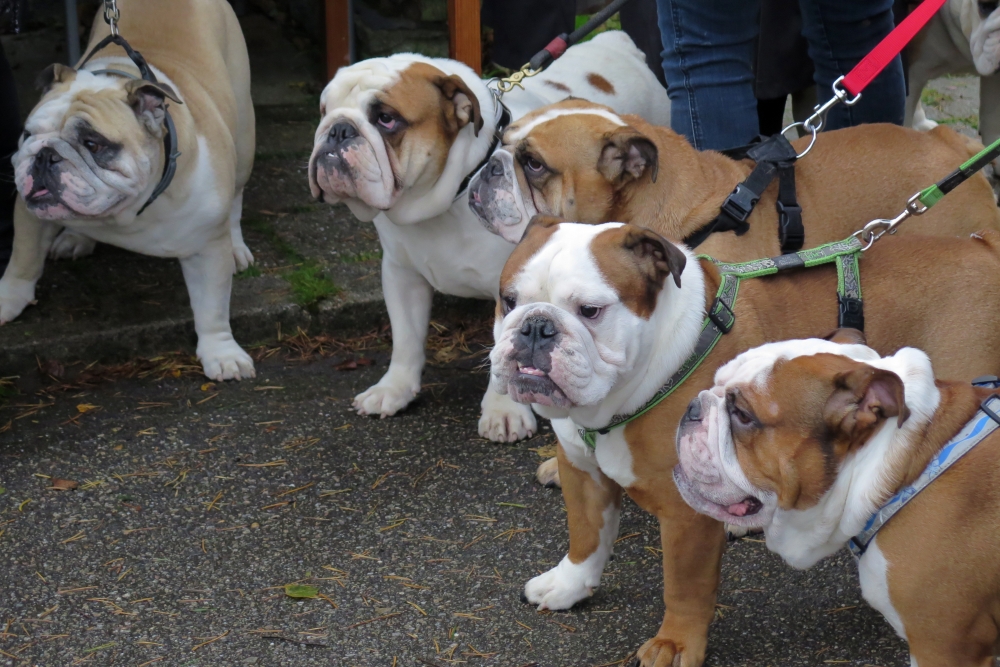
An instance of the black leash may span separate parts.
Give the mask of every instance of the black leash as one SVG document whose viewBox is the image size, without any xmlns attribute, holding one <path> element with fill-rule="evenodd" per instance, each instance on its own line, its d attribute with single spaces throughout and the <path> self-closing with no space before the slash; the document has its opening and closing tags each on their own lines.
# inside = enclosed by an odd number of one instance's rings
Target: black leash
<svg viewBox="0 0 1000 667">
<path fill-rule="evenodd" d="M 783 135 L 778 134 L 771 137 L 759 137 L 748 145 L 722 151 L 724 155 L 734 160 L 751 159 L 757 163 L 747 178 L 739 184 L 723 203 L 718 216 L 684 239 L 685 244 L 693 249 L 704 242 L 711 234 L 732 231 L 738 236 L 745 234 L 749 229 L 748 219 L 762 195 L 776 176 L 779 180 L 779 189 L 776 207 L 779 218 L 778 233 L 782 254 L 794 253 L 804 246 L 804 228 L 796 195 L 794 168 L 797 155 L 795 150 Z"/>
<path fill-rule="evenodd" d="M 136 214 L 139 215 L 157 199 L 169 186 L 176 172 L 176 162 L 179 155 L 176 128 L 169 112 L 167 104 L 164 100 L 164 117 L 166 132 L 164 139 L 164 168 L 160 181 L 149 198 Z M 121 47 L 139 70 L 142 79 L 154 83 L 160 83 L 142 55 L 131 47 L 126 40 L 117 34 L 111 34 L 99 42 L 83 59 L 78 65 L 78 69 L 82 68 L 96 53 L 110 44 L 115 44 Z M 109 74 L 134 78 L 130 74 L 117 70 L 98 70 L 90 73 L 97 74 Z"/>
</svg>

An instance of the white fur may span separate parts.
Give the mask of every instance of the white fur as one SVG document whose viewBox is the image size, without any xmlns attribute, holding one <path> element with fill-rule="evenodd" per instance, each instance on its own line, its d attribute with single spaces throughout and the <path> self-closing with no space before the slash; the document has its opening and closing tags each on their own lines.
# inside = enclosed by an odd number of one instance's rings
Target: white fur
<svg viewBox="0 0 1000 667">
<path fill-rule="evenodd" d="M 591 115 L 600 117 L 610 121 L 618 126 L 625 126 L 626 124 L 619 116 L 603 109 L 552 109 L 538 116 L 522 126 L 510 131 L 505 137 L 505 143 L 514 144 L 525 137 L 538 126 L 560 117 L 576 115 Z"/>
<path fill-rule="evenodd" d="M 399 70 L 413 62 L 426 62 L 448 74 L 458 74 L 479 99 L 485 125 L 475 138 L 471 124 L 464 127 L 449 154 L 444 174 L 433 183 L 411 182 L 387 210 L 380 212 L 356 199 L 347 203 L 361 219 L 373 219 L 383 247 L 382 282 L 393 335 L 393 352 L 389 370 L 379 383 L 355 397 L 354 406 L 360 413 L 390 416 L 407 405 L 419 393 L 431 299 L 434 290 L 458 296 L 495 299 L 500 272 L 513 246 L 483 228 L 469 208 L 465 197 L 454 199 L 461 181 L 487 155 L 500 113 L 487 86 L 471 69 L 454 61 L 404 54 L 372 60 L 342 69 L 323 93 L 322 121 L 316 135 L 317 145 L 325 141 L 326 133 L 338 117 L 350 117 L 362 128 L 369 122 L 363 116 L 371 96 L 390 85 Z M 584 44 L 574 46 L 543 73 L 525 81 L 525 90 L 517 89 L 503 96 L 515 119 L 536 108 L 567 96 L 544 82 L 551 81 L 566 85 L 580 95 L 625 113 L 638 113 L 652 122 L 666 122 L 669 103 L 666 94 L 646 65 L 642 55 L 624 34 L 607 32 Z M 484 413 L 480 423 L 480 435 L 506 441 L 535 430 L 534 418 L 508 400 L 484 400 Z M 602 94 L 586 82 L 586 74 L 594 72 L 615 83 L 615 95 Z"/>
<path fill-rule="evenodd" d="M 867 549 L 858 562 L 859 578 L 863 596 L 870 605 L 882 614 L 901 638 L 907 640 L 905 629 L 900 616 L 892 604 L 887 578 L 890 565 L 881 551 L 877 536 L 869 544 Z"/>
<path fill-rule="evenodd" d="M 908 49 L 909 65 L 909 92 L 906 102 L 905 125 L 921 130 L 930 130 L 938 124 L 927 118 L 920 102 L 921 93 L 928 82 L 932 79 L 951 74 L 974 74 L 980 76 L 979 130 L 984 143 L 988 144 L 1000 137 L 1000 73 L 996 70 L 1000 57 L 1000 8 L 984 18 L 980 17 L 977 0 L 949 0 L 945 6 L 935 15 Z"/>
</svg>

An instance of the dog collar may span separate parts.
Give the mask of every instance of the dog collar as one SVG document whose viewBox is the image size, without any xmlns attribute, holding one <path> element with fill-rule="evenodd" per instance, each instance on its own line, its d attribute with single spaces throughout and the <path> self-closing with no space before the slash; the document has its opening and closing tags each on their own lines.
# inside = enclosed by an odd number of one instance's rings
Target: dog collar
<svg viewBox="0 0 1000 667">
<path fill-rule="evenodd" d="M 852 554 L 858 559 L 863 555 L 881 528 L 912 499 L 983 440 L 1000 427 L 1000 396 L 992 395 L 985 400 L 969 422 L 953 437 L 944 446 L 941 450 L 930 462 L 916 481 L 900 490 L 869 518 L 861 532 L 849 540 L 848 546 Z M 996 387 L 996 378 L 992 378 L 991 384 Z M 985 384 L 974 380 L 974 384 Z"/>
<path fill-rule="evenodd" d="M 863 329 L 863 320 L 859 264 L 858 259 L 864 243 L 853 235 L 847 239 L 819 246 L 808 250 L 740 263 L 725 263 L 706 255 L 698 255 L 696 259 L 712 261 L 720 272 L 722 278 L 713 303 L 708 310 L 694 351 L 645 404 L 632 413 L 614 416 L 607 426 L 599 429 L 579 428 L 578 432 L 584 443 L 591 449 L 596 449 L 597 435 L 606 435 L 614 428 L 625 425 L 652 409 L 679 388 L 708 356 L 723 335 L 729 333 L 735 324 L 735 304 L 741 280 L 772 275 L 784 271 L 836 263 L 838 274 L 838 298 L 840 306 L 839 326 Z M 845 310 L 845 303 L 853 305 Z"/>
<path fill-rule="evenodd" d="M 176 172 L 176 161 L 181 154 L 178 150 L 177 134 L 175 126 L 168 109 L 168 104 L 164 102 L 164 119 L 166 130 L 164 138 L 164 168 L 159 182 L 150 196 L 139 210 L 136 215 L 140 214 L 154 202 L 169 186 Z M 122 47 L 128 56 L 139 70 L 141 76 L 137 77 L 131 74 L 120 70 L 111 69 L 93 70 L 91 74 L 109 74 L 134 79 L 138 78 L 158 84 L 158 79 L 142 55 L 131 47 L 126 40 L 118 35 L 112 34 L 100 41 L 86 56 L 80 63 L 78 68 L 82 68 L 96 53 L 108 45 L 113 43 Z"/>
<path fill-rule="evenodd" d="M 486 155 L 483 159 L 472 171 L 468 173 L 460 184 L 454 200 L 458 200 L 466 191 L 471 180 L 486 164 L 491 158 L 497 149 L 502 138 L 503 133 L 510 123 L 512 119 L 511 113 L 505 104 L 497 98 L 501 111 L 494 134 L 492 142 Z"/>
</svg>

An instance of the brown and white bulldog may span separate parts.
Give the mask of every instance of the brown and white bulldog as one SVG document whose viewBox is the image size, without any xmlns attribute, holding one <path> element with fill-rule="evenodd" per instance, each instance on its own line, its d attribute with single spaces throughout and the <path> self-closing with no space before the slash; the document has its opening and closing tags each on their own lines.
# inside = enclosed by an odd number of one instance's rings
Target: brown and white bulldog
<svg viewBox="0 0 1000 667">
<path fill-rule="evenodd" d="M 525 115 L 505 131 L 502 146 L 470 184 L 470 205 L 487 229 L 516 244 L 533 214 L 543 214 L 586 223 L 621 221 L 641 225 L 677 242 L 688 237 L 715 218 L 723 201 L 755 166 L 751 160 L 736 161 L 713 151 L 699 151 L 670 129 L 583 100 L 568 100 Z M 910 196 L 950 173 L 983 146 L 944 127 L 925 134 L 888 124 L 869 124 L 820 134 L 812 151 L 795 165 L 795 184 L 805 230 L 805 249 L 845 238 L 869 220 L 897 216 Z M 1000 230 L 1000 212 L 986 177 L 978 175 L 903 232 L 937 235 L 965 235 L 983 229 Z M 765 192 L 748 220 L 750 230 L 739 238 L 732 232 L 712 234 L 697 250 L 726 261 L 743 261 L 780 254 L 776 205 L 777 179 Z M 791 142 L 801 152 L 808 144 L 808 137 Z"/>
<path fill-rule="evenodd" d="M 243 36 L 234 12 L 225 0 L 120 0 L 120 32 L 145 57 L 160 84 L 138 79 L 139 70 L 117 45 L 106 46 L 79 70 L 55 64 L 43 74 L 44 94 L 25 122 L 25 131 L 13 160 L 19 197 L 15 210 L 13 255 L 0 283 L 0 324 L 14 320 L 35 298 L 35 284 L 41 276 L 46 255 L 73 258 L 91 253 L 98 241 L 148 255 L 179 258 L 190 298 L 198 340 L 197 353 L 207 377 L 218 380 L 254 377 L 253 359 L 235 342 L 228 319 L 232 274 L 254 262 L 240 231 L 243 191 L 252 169 L 255 146 L 254 110 L 250 97 L 249 61 Z M 144 211 L 165 170 L 165 115 L 167 106 L 176 128 L 178 156 L 173 181 Z M 110 32 L 101 18 L 95 21 L 87 52 Z"/>
<path fill-rule="evenodd" d="M 564 609 L 589 596 L 598 584 L 616 537 L 622 490 L 661 521 L 666 614 L 658 634 L 638 651 L 642 665 L 699 665 L 704 660 L 707 628 L 713 616 L 724 537 L 722 523 L 693 511 L 681 498 L 671 478 L 678 458 L 671 436 L 698 390 L 711 385 L 716 368 L 744 351 L 773 340 L 821 336 L 837 327 L 836 266 L 830 265 L 743 281 L 735 307 L 735 325 L 715 346 L 703 363 L 668 397 L 624 426 L 597 433 L 593 451 L 584 444 L 576 428 L 604 429 L 616 415 L 627 415 L 642 408 L 681 366 L 694 349 L 721 280 L 716 265 L 644 228 L 618 223 L 587 225 L 537 218 L 503 269 L 491 361 L 494 386 L 550 418 L 558 438 L 558 461 L 569 525 L 569 553 L 558 566 L 526 583 L 525 597 L 542 608 Z M 860 260 L 867 333 L 873 348 L 888 353 L 910 344 L 926 350 L 944 375 L 967 379 L 1000 370 L 1000 234 L 989 232 L 970 239 L 906 236 L 881 239 Z"/>
<path fill-rule="evenodd" d="M 978 128 L 984 143 L 990 144 L 1000 136 L 1000 40 L 1000 11 L 996 0 L 949 0 L 907 47 L 908 69 L 908 90 L 905 125 L 921 130 L 930 130 L 938 125 L 932 120 L 928 119 L 920 101 L 925 86 L 932 79 L 948 75 L 971 74 L 980 76 L 980 98 L 978 120 Z"/>
<path fill-rule="evenodd" d="M 768 547 L 796 568 L 805 568 L 845 546 L 889 500 L 912 484 L 995 390 L 974 387 L 966 383 L 935 381 L 929 357 L 919 350 L 907 347 L 884 359 L 868 346 L 812 339 L 773 343 L 745 352 L 716 371 L 714 387 L 701 392 L 691 403 L 677 431 L 675 480 L 683 497 L 694 509 L 719 519 L 763 529 Z M 863 595 L 910 645 L 911 665 L 992 666 L 998 638 L 997 611 L 1000 601 L 1000 569 L 995 555 L 1000 547 L 1000 505 L 992 501 L 1000 482 L 1000 434 L 994 430 L 916 495 L 885 523 L 861 555 L 858 564 Z M 993 424 L 984 414 L 974 430 Z"/>
<path fill-rule="evenodd" d="M 495 299 L 499 274 L 512 246 L 484 230 L 468 207 L 463 185 L 493 149 L 503 111 L 495 92 L 471 69 L 458 61 L 401 53 L 388 58 L 374 58 L 340 69 L 321 95 L 321 119 L 309 165 L 310 191 L 323 202 L 345 202 L 359 219 L 373 221 L 383 249 L 382 286 L 392 330 L 393 348 L 389 369 L 378 383 L 355 397 L 354 406 L 359 413 L 388 417 L 407 406 L 420 390 L 433 291 L 464 297 Z M 572 47 L 541 74 L 526 79 L 523 86 L 504 94 L 502 100 L 515 120 L 531 110 L 573 95 L 605 103 L 616 109 L 662 122 L 669 118 L 669 99 L 645 62 L 644 56 L 623 32 L 607 30 L 590 41 Z M 479 434 L 496 441 L 516 440 L 534 434 L 537 424 L 530 409 L 488 390 L 482 403 Z"/>
</svg>

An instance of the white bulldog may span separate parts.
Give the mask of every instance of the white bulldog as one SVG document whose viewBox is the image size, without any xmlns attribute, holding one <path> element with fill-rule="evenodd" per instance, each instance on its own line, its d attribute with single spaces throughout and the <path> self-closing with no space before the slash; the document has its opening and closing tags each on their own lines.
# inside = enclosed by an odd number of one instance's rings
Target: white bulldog
<svg viewBox="0 0 1000 667">
<path fill-rule="evenodd" d="M 135 64 L 115 45 L 106 46 L 79 70 L 55 64 L 42 75 L 45 92 L 25 123 L 25 131 L 13 161 L 19 197 L 15 211 L 15 235 L 12 259 L 0 283 L 0 325 L 16 318 L 35 298 L 35 286 L 42 273 L 45 257 L 77 257 L 91 253 L 97 241 L 153 256 L 179 258 L 188 289 L 198 338 L 197 353 L 207 377 L 218 380 L 254 377 L 253 361 L 233 338 L 228 318 L 232 274 L 254 262 L 240 232 L 243 190 L 251 172 L 255 147 L 255 130 L 247 50 L 237 19 L 226 0 L 179 0 L 169 3 L 152 0 L 120 0 L 120 32 L 147 60 L 159 83 L 142 80 Z M 164 174 L 167 99 L 177 134 L 176 172 L 168 187 L 142 212 Z M 110 32 L 100 16 L 95 22 L 87 52 Z"/>
<path fill-rule="evenodd" d="M 468 67 L 453 60 L 428 58 L 413 54 L 400 54 L 385 58 L 371 59 L 340 70 L 322 93 L 320 123 L 308 169 L 311 191 L 321 202 L 345 202 L 359 219 L 374 221 L 383 248 L 382 279 L 394 344 L 389 370 L 377 384 L 355 398 L 354 407 L 362 414 L 391 416 L 411 402 L 420 389 L 433 290 L 457 296 L 496 299 L 499 274 L 513 246 L 485 230 L 468 207 L 464 186 L 496 146 L 503 110 L 487 84 Z M 669 100 L 639 51 L 624 33 L 611 31 L 570 49 L 543 73 L 525 80 L 525 88 L 506 93 L 502 99 L 514 119 L 533 109 L 573 95 L 606 104 L 619 112 L 639 114 L 652 122 L 665 123 L 669 117 Z M 489 390 L 483 399 L 479 433 L 492 440 L 511 441 L 533 435 L 537 425 L 530 408 Z"/>
<path fill-rule="evenodd" d="M 1000 11 L 996 0 L 949 0 L 907 48 L 909 63 L 908 81 L 909 87 L 904 125 L 921 130 L 930 130 L 938 124 L 927 117 L 920 101 L 923 88 L 932 79 L 950 74 L 979 74 L 980 81 L 979 131 L 984 143 L 988 144 L 1000 137 L 1000 36 Z"/>
</svg>

